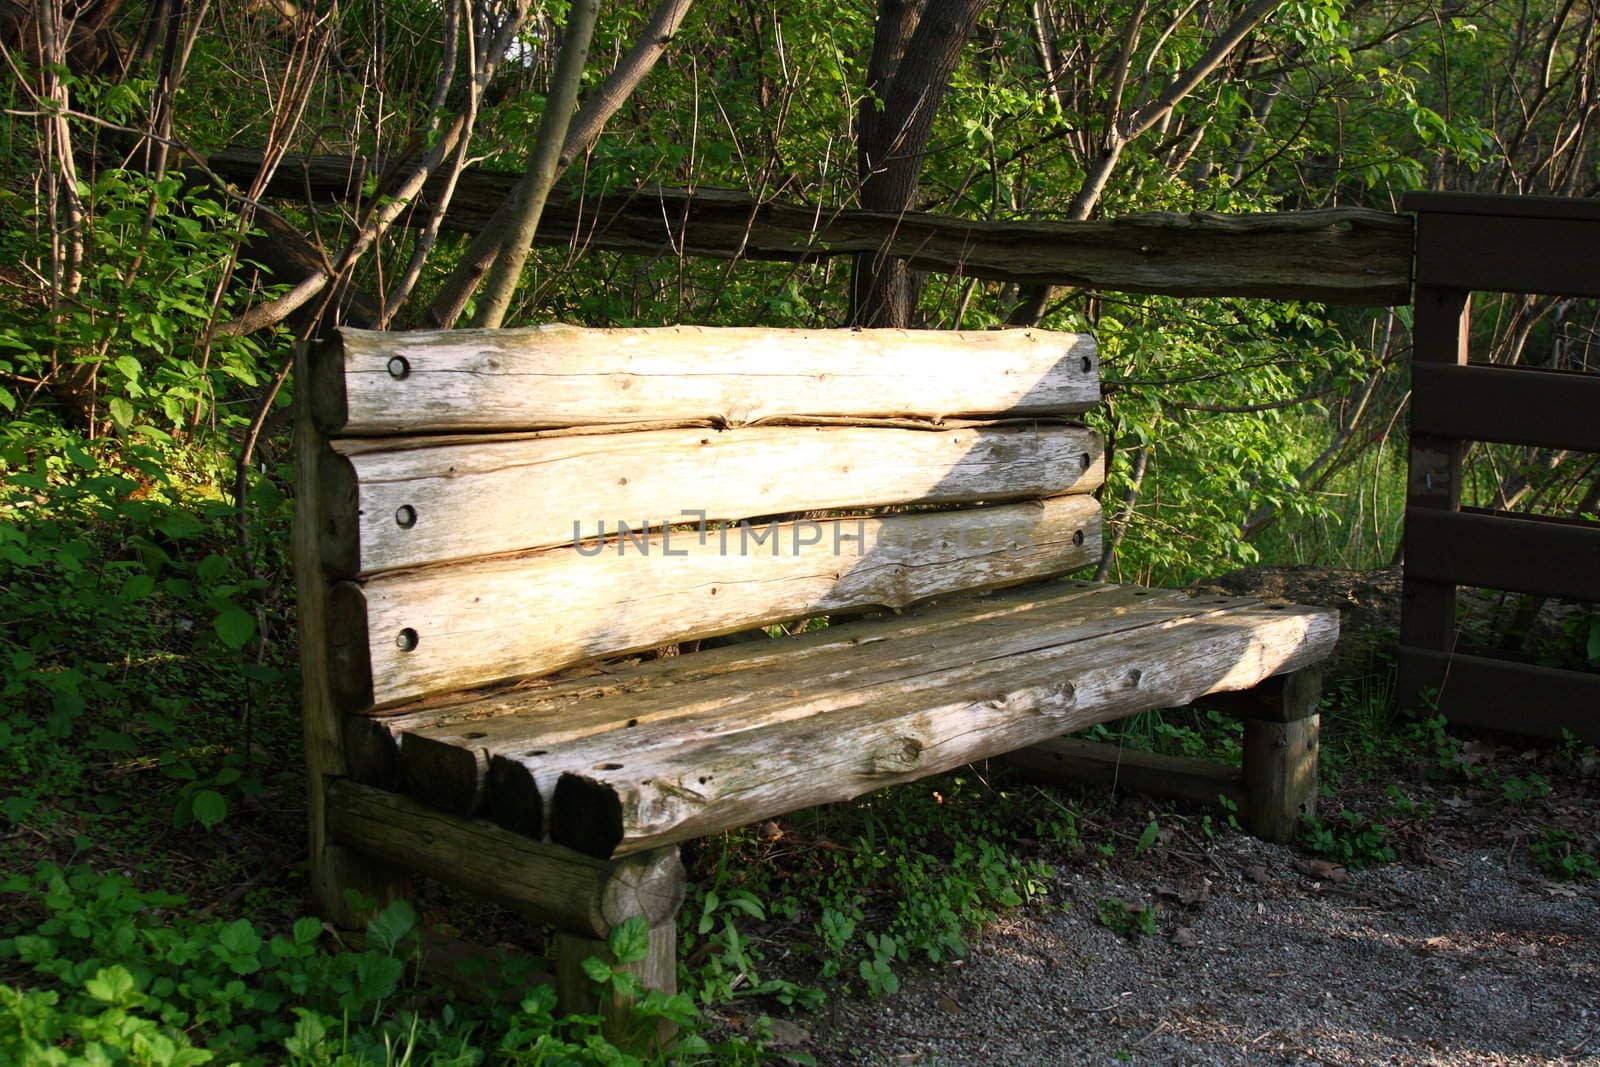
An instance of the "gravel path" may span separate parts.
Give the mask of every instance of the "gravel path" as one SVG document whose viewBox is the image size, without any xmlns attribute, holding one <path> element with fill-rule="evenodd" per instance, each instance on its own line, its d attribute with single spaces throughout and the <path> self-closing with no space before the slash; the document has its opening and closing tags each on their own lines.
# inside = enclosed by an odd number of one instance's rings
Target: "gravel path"
<svg viewBox="0 0 1600 1067">
<path fill-rule="evenodd" d="M 1301 872 L 1307 860 L 1286 849 L 1235 835 L 1218 842 L 1204 866 L 1175 877 L 1151 863 L 1146 877 L 1082 867 L 1063 869 L 1054 895 L 1064 904 L 993 924 L 959 966 L 909 976 L 897 997 L 837 1003 L 825 1017 L 797 1021 L 816 1035 L 805 1050 L 825 1064 L 977 1064 L 1138 1063 L 1161 1064 L 1503 1064 L 1600 1063 L 1600 887 L 1551 884 L 1507 859 L 1506 851 L 1446 845 L 1433 850 L 1432 865 L 1399 864 L 1321 882 Z M 1097 901 L 1110 897 L 1157 906 L 1159 933 L 1132 943 L 1096 922 Z"/>
</svg>

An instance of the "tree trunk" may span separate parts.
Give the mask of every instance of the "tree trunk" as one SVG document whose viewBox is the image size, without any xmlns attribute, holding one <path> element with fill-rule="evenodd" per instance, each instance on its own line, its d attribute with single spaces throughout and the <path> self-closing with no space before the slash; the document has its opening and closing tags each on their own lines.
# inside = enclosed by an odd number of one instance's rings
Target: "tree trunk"
<svg viewBox="0 0 1600 1067">
<path fill-rule="evenodd" d="M 860 203 L 864 209 L 896 213 L 911 209 L 937 109 L 966 40 L 987 0 L 881 0 L 858 136 L 858 165 L 861 182 Z M 876 252 L 857 255 L 853 268 L 851 323 L 868 327 L 908 327 L 912 322 L 921 279 L 904 260 Z"/>
</svg>

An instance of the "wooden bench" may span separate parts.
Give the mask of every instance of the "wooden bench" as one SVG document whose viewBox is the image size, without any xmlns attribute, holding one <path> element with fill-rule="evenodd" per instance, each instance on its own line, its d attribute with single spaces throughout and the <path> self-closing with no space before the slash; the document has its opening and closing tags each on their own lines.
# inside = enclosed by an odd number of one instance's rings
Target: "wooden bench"
<svg viewBox="0 0 1600 1067">
<path fill-rule="evenodd" d="M 300 354 L 296 552 L 315 890 L 328 916 L 354 922 L 347 889 L 378 902 L 403 890 L 407 873 L 424 873 L 509 904 L 558 928 L 558 977 L 569 1006 L 584 1006 L 580 963 L 619 921 L 642 915 L 652 928 L 650 957 L 636 968 L 656 988 L 675 984 L 673 917 L 684 891 L 676 843 L 1013 752 L 1036 773 L 1082 772 L 1096 752 L 1053 739 L 1096 723 L 1238 690 L 1233 709 L 1247 719 L 1243 773 L 1128 762 L 1151 785 L 1238 797 L 1253 831 L 1282 841 L 1315 802 L 1316 688 L 1310 668 L 1333 648 L 1338 616 L 1326 611 L 1061 578 L 1099 560 L 1102 441 L 1072 418 L 1099 401 L 1098 354 L 1090 337 L 1037 331 L 936 332 L 679 328 L 609 330 L 545 329 L 381 334 L 350 330 Z M 826 615 L 833 625 L 797 635 L 715 642 L 716 637 Z"/>
</svg>

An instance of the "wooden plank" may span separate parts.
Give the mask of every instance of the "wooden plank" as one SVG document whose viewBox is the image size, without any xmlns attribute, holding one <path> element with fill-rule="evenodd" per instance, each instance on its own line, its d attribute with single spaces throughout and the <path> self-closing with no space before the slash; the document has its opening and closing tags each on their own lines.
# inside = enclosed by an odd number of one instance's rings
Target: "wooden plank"
<svg viewBox="0 0 1600 1067">
<path fill-rule="evenodd" d="M 311 408 L 320 428 L 330 435 L 366 436 L 451 431 L 496 431 L 702 418 L 733 427 L 790 416 L 923 417 L 1057 416 L 1085 411 L 1099 400 L 1097 351 L 1089 335 L 1037 331 L 790 330 L 683 326 L 635 329 L 591 329 L 554 325 L 524 329 L 382 332 L 345 329 L 312 368 Z"/>
<path fill-rule="evenodd" d="M 1443 584 L 1474 586 L 1600 602 L 1600 523 L 1547 519 L 1541 516 L 1496 512 L 1452 512 L 1423 508 L 1406 509 L 1406 575 Z"/>
<path fill-rule="evenodd" d="M 1593 414 L 1600 410 L 1600 374 L 1484 365 L 1452 365 L 1417 363 L 1412 367 L 1412 432 L 1438 437 L 1600 452 L 1600 420 Z"/>
<path fill-rule="evenodd" d="M 1416 273 L 1418 284 L 1484 291 L 1555 294 L 1590 297 L 1600 296 L 1600 273 L 1593 270 L 1594 250 L 1600 243 L 1600 220 L 1424 213 L 1417 220 Z"/>
<path fill-rule="evenodd" d="M 1600 674 L 1537 666 L 1478 656 L 1444 653 L 1429 649 L 1401 646 L 1399 657 L 1402 707 L 1436 709 L 1453 722 L 1468 726 L 1525 735 L 1556 738 L 1569 730 L 1591 744 L 1600 745 Z M 1418 695 L 1431 691 L 1431 698 Z"/>
<path fill-rule="evenodd" d="M 325 443 L 302 404 L 295 411 L 294 443 L 298 483 L 291 548 L 296 581 L 296 606 L 301 674 L 301 697 L 307 788 L 308 847 L 311 896 L 319 913 L 339 927 L 360 929 L 368 916 L 351 908 L 344 891 L 352 890 L 380 906 L 406 894 L 405 876 L 331 841 L 327 824 L 326 782 L 348 772 L 341 729 L 342 717 L 332 681 L 326 611 L 329 587 L 318 557 L 318 530 L 321 524 L 316 458 L 325 450 Z M 294 353 L 297 375 L 305 372 L 309 356 L 303 344 Z"/>
<path fill-rule="evenodd" d="M 930 638 L 950 629 L 994 625 L 1032 607 L 1041 587 L 1036 585 L 1009 590 L 966 593 L 932 599 L 898 613 L 869 613 L 861 620 L 838 622 L 819 631 L 698 651 L 690 655 L 576 668 L 577 677 L 552 676 L 497 689 L 453 694 L 441 701 L 420 701 L 374 715 L 345 715 L 346 751 L 354 776 L 365 783 L 400 789 L 399 742 L 403 735 L 416 733 L 453 746 L 470 740 L 463 735 L 485 729 L 490 739 L 503 722 L 519 717 L 540 721 L 537 734 L 559 739 L 583 736 L 588 731 L 570 732 L 590 702 L 658 691 L 682 692 L 685 686 L 723 677 L 746 679 L 776 667 L 832 658 L 844 646 L 880 649 L 919 635 Z M 1171 600 L 1183 595 L 1171 591 L 1143 590 L 1077 580 L 1051 584 L 1055 602 L 1064 605 L 1075 597 L 1100 597 L 1098 610 L 1116 613 L 1122 603 L 1142 592 L 1153 598 Z M 439 806 L 456 808 L 458 802 L 444 801 Z"/>
<path fill-rule="evenodd" d="M 1162 755 L 1073 738 L 1053 738 L 1007 754 L 1005 760 L 1020 770 L 1030 781 L 1053 784 L 1091 784 L 1216 807 L 1220 796 L 1242 811 L 1246 800 L 1240 767 L 1203 760 Z"/>
<path fill-rule="evenodd" d="M 1109 586 L 1083 596 L 1079 590 L 1047 587 L 1029 592 L 1026 611 L 1002 611 L 982 602 L 954 610 L 939 623 L 965 618 L 965 625 L 903 626 L 882 623 L 839 628 L 849 633 L 809 635 L 799 640 L 781 642 L 778 656 L 757 654 L 764 662 L 758 671 L 737 660 L 720 672 L 693 671 L 697 656 L 681 657 L 682 671 L 656 675 L 650 684 L 597 698 L 528 700 L 520 712 L 482 719 L 413 728 L 401 738 L 400 760 L 410 793 L 443 809 L 470 815 L 487 794 L 492 817 L 506 827 L 542 836 L 542 799 L 554 788 L 556 767 L 537 781 L 523 772 L 523 756 L 558 755 L 574 742 L 621 729 L 665 728 L 692 720 L 696 736 L 747 729 L 861 704 L 928 672 L 930 664 L 986 662 L 1077 641 L 1227 610 L 1208 602 L 1202 607 L 1180 592 Z M 1235 608 L 1253 602 L 1230 601 Z"/>
<path fill-rule="evenodd" d="M 1404 194 L 1401 201 L 1401 211 L 1410 212 L 1517 218 L 1535 218 L 1600 221 L 1600 199 L 1451 192 L 1412 191 Z"/>
<path fill-rule="evenodd" d="M 1203 212 L 1138 214 L 1097 221 L 977 220 L 914 212 L 883 213 L 753 198 L 743 190 L 647 186 L 610 194 L 556 189 L 547 203 L 535 240 L 558 246 L 753 260 L 795 261 L 867 253 L 908 259 L 916 268 L 1015 284 L 1045 284 L 1185 296 L 1235 296 L 1281 298 L 1343 304 L 1405 304 L 1409 297 L 1413 227 L 1410 217 L 1360 208 L 1227 215 Z M 275 171 L 267 196 L 340 201 L 355 199 L 366 176 L 388 172 L 386 162 L 335 156 L 287 156 Z M 483 228 L 509 194 L 518 176 L 469 167 L 461 174 L 443 226 L 470 232 Z M 261 166 L 257 150 L 230 148 L 209 157 L 215 171 L 249 186 Z M 402 215 L 401 224 L 420 225 L 430 217 L 426 210 Z M 429 184 L 418 201 L 425 209 L 438 194 L 437 184 Z"/>
<path fill-rule="evenodd" d="M 685 895 L 685 876 L 676 849 L 657 850 L 628 861 L 610 862 L 514 834 L 485 821 L 460 819 L 391 793 L 343 779 L 331 779 L 327 789 L 329 828 L 336 840 L 398 868 L 432 877 L 506 905 L 540 922 L 548 922 L 563 930 L 604 938 L 613 926 L 637 915 L 655 926 L 672 918 Z"/>
<path fill-rule="evenodd" d="M 692 532 L 681 539 L 666 532 L 606 546 L 551 548 L 522 556 L 385 574 L 362 585 L 338 582 L 329 593 L 329 641 L 332 677 L 343 707 L 351 711 L 548 672 L 577 662 L 745 629 L 758 624 L 875 605 L 896 608 L 955 590 L 1001 587 L 1079 568 L 1098 558 L 1099 503 L 1082 495 L 996 507 L 842 520 L 804 521 L 711 531 L 702 543 Z"/>
<path fill-rule="evenodd" d="M 625 527 L 631 530 L 822 510 L 888 505 L 993 502 L 1089 491 L 1103 482 L 1103 451 L 1097 434 L 1083 427 L 1006 425 L 933 430 L 830 426 L 687 429 L 428 447 L 426 439 L 412 439 L 393 451 L 324 456 L 322 558 L 339 577 L 558 545 Z"/>
<path fill-rule="evenodd" d="M 602 857 L 666 844 L 934 774 L 1140 710 L 1183 705 L 1212 690 L 1248 687 L 1276 673 L 1307 666 L 1327 655 L 1338 633 L 1337 614 L 1320 610 L 1258 607 L 1168 626 L 1080 641 L 995 661 L 948 664 L 860 706 L 704 739 L 678 726 L 616 731 L 574 745 L 559 758 L 581 760 L 588 769 L 562 774 L 553 793 L 552 838 L 561 843 Z"/>
</svg>

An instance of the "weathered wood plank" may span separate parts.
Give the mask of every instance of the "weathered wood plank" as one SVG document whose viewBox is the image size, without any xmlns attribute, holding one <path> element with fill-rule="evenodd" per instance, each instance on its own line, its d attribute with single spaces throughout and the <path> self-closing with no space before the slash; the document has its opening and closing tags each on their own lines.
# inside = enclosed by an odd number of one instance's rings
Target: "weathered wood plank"
<svg viewBox="0 0 1600 1067">
<path fill-rule="evenodd" d="M 1088 592 L 1057 586 L 1030 590 L 1003 608 L 977 601 L 942 614 L 933 625 L 858 624 L 775 643 L 781 651 L 728 662 L 724 671 L 694 670 L 695 656 L 679 657 L 680 671 L 655 675 L 650 684 L 618 689 L 600 698 L 577 696 L 523 701 L 520 711 L 488 718 L 414 727 L 401 737 L 400 762 L 411 794 L 444 809 L 470 815 L 487 794 L 492 815 L 502 826 L 542 836 L 542 798 L 549 795 L 559 771 L 584 764 L 526 763 L 544 769 L 542 780 L 529 777 L 521 760 L 538 752 L 556 759 L 574 742 L 612 731 L 690 724 L 697 740 L 861 704 L 947 663 L 987 661 L 1222 610 L 1215 606 L 1196 607 L 1183 592 L 1104 586 Z"/>
<path fill-rule="evenodd" d="M 1006 762 L 1018 768 L 1029 781 L 1052 784 L 1091 784 L 1216 807 L 1220 796 L 1242 811 L 1246 800 L 1241 768 L 1199 759 L 1167 756 L 1072 738 L 1055 738 L 1006 754 Z"/>
<path fill-rule="evenodd" d="M 385 574 L 364 584 L 337 582 L 329 593 L 329 654 L 341 705 L 350 711 L 552 671 L 577 662 L 814 614 L 876 605 L 896 608 L 955 590 L 1000 587 L 1079 568 L 1098 557 L 1100 507 L 1091 497 L 1079 495 L 997 507 L 710 531 L 702 544 L 693 532 L 676 538 L 668 532 L 607 546 L 589 558 L 582 546 L 544 550 L 517 557 Z"/>
<path fill-rule="evenodd" d="M 788 416 L 923 417 L 1057 416 L 1085 411 L 1099 400 L 1097 351 L 1089 335 L 1039 331 L 790 330 L 683 326 L 633 329 L 587 329 L 555 325 L 523 329 L 383 332 L 343 329 L 312 368 L 312 411 L 324 433 L 355 436 L 452 431 L 505 431 L 567 426 L 706 418 L 734 427 Z"/>
<path fill-rule="evenodd" d="M 498 688 L 461 692 L 414 702 L 369 715 L 344 716 L 347 759 L 356 780 L 390 789 L 400 789 L 399 738 L 413 732 L 453 745 L 469 732 L 498 729 L 495 722 L 521 716 L 536 720 L 557 739 L 576 737 L 563 726 L 579 708 L 599 699 L 666 690 L 682 692 L 685 686 L 722 677 L 756 678 L 761 670 L 834 656 L 841 645 L 882 647 L 883 643 L 974 624 L 989 625 L 1031 605 L 1038 590 L 1032 585 L 1020 589 L 967 593 L 935 598 L 898 613 L 868 612 L 861 620 L 837 621 L 821 631 L 702 650 L 685 656 L 587 666 Z M 1063 583 L 1056 597 L 1063 602 L 1073 596 L 1117 596 L 1122 587 L 1077 580 Z M 1183 596 L 1169 591 L 1145 591 L 1158 598 Z"/>
<path fill-rule="evenodd" d="M 410 872 L 421 873 L 502 903 L 540 922 L 548 922 L 564 930 L 603 939 L 615 925 L 637 915 L 654 925 L 670 920 L 683 900 L 686 879 L 676 849 L 657 850 L 628 861 L 610 862 L 515 834 L 482 820 L 460 819 L 400 796 L 344 779 L 330 779 L 327 788 L 328 826 L 334 839 L 361 853 Z"/>
<path fill-rule="evenodd" d="M 1165 627 L 1152 627 L 975 664 L 950 664 L 862 705 L 717 737 L 689 739 L 681 725 L 612 732 L 573 746 L 560 759 L 582 758 L 589 769 L 561 774 L 552 798 L 551 835 L 557 842 L 600 856 L 649 848 L 920 778 L 1144 709 L 1182 705 L 1216 689 L 1245 688 L 1275 674 L 1308 665 L 1326 656 L 1338 634 L 1337 614 L 1313 609 L 1255 607 Z"/>
<path fill-rule="evenodd" d="M 329 573 L 340 577 L 564 544 L 606 532 L 660 528 L 667 525 L 884 505 L 992 502 L 1089 491 L 1103 482 L 1103 452 L 1097 435 L 1084 427 L 1004 425 L 939 431 L 835 426 L 687 429 L 427 447 L 427 439 L 412 439 L 393 451 L 324 456 L 322 556 Z"/>
<path fill-rule="evenodd" d="M 810 260 L 865 252 L 908 259 L 919 269 L 1020 284 L 1045 284 L 1185 296 L 1271 297 L 1348 304 L 1405 304 L 1409 296 L 1413 220 L 1405 216 L 1357 208 L 1228 216 L 1202 212 L 1133 215 L 1100 221 L 975 220 L 915 212 L 891 213 L 753 199 L 744 190 L 643 187 L 612 194 L 555 190 L 546 206 L 536 241 L 563 246 L 760 260 Z M 384 172 L 385 162 L 329 156 L 288 156 L 276 171 L 267 195 L 292 199 L 352 200 L 367 175 Z M 461 175 L 444 226 L 472 233 L 484 227 L 518 177 L 470 167 Z M 231 149 L 211 155 L 210 166 L 248 186 L 259 170 L 260 152 L 252 149 Z M 429 217 L 425 210 L 402 217 L 402 224 L 419 224 Z M 426 185 L 418 204 L 427 209 L 438 190 Z"/>
</svg>

